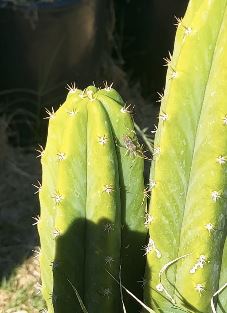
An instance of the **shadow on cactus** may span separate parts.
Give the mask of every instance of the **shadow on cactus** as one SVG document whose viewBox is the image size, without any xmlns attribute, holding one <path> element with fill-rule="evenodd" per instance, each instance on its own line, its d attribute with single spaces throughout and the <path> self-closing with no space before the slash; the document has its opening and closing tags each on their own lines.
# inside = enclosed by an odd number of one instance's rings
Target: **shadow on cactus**
<svg viewBox="0 0 227 313">
<path fill-rule="evenodd" d="M 114 255 L 111 250 L 112 241 L 111 234 L 106 231 L 106 226 L 107 228 L 111 221 L 103 219 L 97 225 L 84 219 L 78 219 L 72 224 L 64 235 L 56 238 L 56 253 L 55 258 L 52 264 L 53 276 L 53 290 L 51 299 L 53 304 L 54 312 L 58 313 L 67 312 L 82 312 L 80 304 L 71 285 L 75 287 L 83 302 L 88 312 L 93 312 L 103 307 L 109 312 L 121 312 L 122 303 L 121 305 L 120 289 L 118 285 L 108 273 L 109 271 L 115 278 L 119 276 L 120 253 L 117 249 Z M 135 274 L 134 278 L 138 286 L 135 285 L 133 291 L 141 300 L 143 291 L 142 284 L 138 282 L 142 278 Z M 143 241 L 144 238 L 143 233 L 131 232 L 130 236 L 133 241 Z M 136 313 L 139 308 L 133 299 L 126 299 L 127 296 L 124 293 L 124 302 L 133 307 Z M 86 227 L 87 238 L 91 238 L 86 246 L 81 238 L 81 231 Z M 139 273 L 138 268 L 138 264 L 133 263 L 134 273 Z M 80 238 L 82 242 L 76 242 L 75 238 Z M 99 246 L 102 241 L 102 247 Z"/>
</svg>

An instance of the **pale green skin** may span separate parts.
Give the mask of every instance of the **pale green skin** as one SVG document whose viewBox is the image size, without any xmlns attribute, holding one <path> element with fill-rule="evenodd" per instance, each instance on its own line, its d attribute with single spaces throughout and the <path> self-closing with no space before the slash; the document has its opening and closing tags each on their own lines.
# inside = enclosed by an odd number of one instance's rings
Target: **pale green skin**
<svg viewBox="0 0 227 313">
<path fill-rule="evenodd" d="M 131 290 L 142 293 L 142 288 L 138 289 L 138 281 L 143 276 L 145 268 L 145 260 L 138 248 L 145 244 L 146 230 L 143 225 L 144 221 L 145 202 L 143 200 L 144 183 L 143 178 L 143 159 L 137 155 L 129 154 L 124 145 L 123 136 L 127 135 L 137 140 L 133 131 L 133 122 L 129 113 L 120 111 L 124 102 L 114 89 L 108 88 L 100 90 L 92 86 L 87 88 L 84 92 L 71 90 L 65 102 L 50 120 L 46 147 L 42 157 L 42 186 L 40 192 L 41 216 L 38 225 L 41 244 L 40 262 L 42 283 L 42 294 L 47 303 L 48 313 L 77 313 L 82 312 L 79 302 L 69 281 L 75 286 L 88 312 L 120 312 L 122 307 L 119 286 L 107 272 L 108 271 L 118 279 L 120 264 L 122 273 L 122 282 Z M 129 312 L 137 312 L 136 306 L 126 299 L 126 307 L 132 308 Z M 57 193 L 64 198 L 57 204 L 53 196 Z M 58 160 L 57 154 L 65 152 L 64 159 Z M 100 143 L 100 138 L 105 135 L 106 140 L 104 144 Z M 105 185 L 111 186 L 112 190 L 108 194 Z M 108 263 L 105 257 L 112 257 L 113 261 Z M 127 266 L 132 259 L 136 261 Z M 55 229 L 58 236 L 54 238 Z M 54 267 L 50 265 L 54 261 Z"/>
<path fill-rule="evenodd" d="M 147 254 L 147 268 L 146 275 L 148 282 L 145 291 L 145 301 L 153 307 L 158 312 L 174 312 L 173 305 L 165 293 L 157 291 L 156 286 L 160 283 L 159 274 L 164 265 L 182 256 L 187 255 L 170 266 L 167 272 L 168 280 L 163 273 L 162 284 L 172 298 L 174 298 L 178 306 L 205 313 L 211 312 L 210 302 L 213 294 L 219 289 L 219 282 L 226 276 L 227 266 L 223 262 L 221 278 L 220 274 L 224 242 L 226 237 L 227 193 L 227 164 L 221 164 L 216 160 L 220 156 L 227 156 L 227 127 L 224 123 L 224 118 L 227 113 L 226 98 L 227 72 L 227 0 L 200 1 L 192 0 L 182 23 L 178 28 L 173 56 L 168 70 L 165 93 L 162 101 L 160 116 L 167 113 L 167 120 L 160 119 L 159 125 L 155 140 L 155 148 L 160 147 L 160 154 L 154 157 L 151 174 L 151 178 L 157 185 L 153 188 L 149 210 L 154 219 L 149 228 L 150 236 L 161 255 L 159 259 L 154 250 Z M 190 273 L 201 255 L 205 255 L 207 261 L 202 268 L 198 267 L 194 273 Z M 214 201 L 211 196 L 213 191 L 220 192 L 220 198 Z M 209 232 L 204 225 L 213 224 L 215 229 Z M 199 292 L 196 288 L 197 284 L 201 284 L 206 290 Z M 172 67 L 176 72 L 176 77 L 172 76 Z"/>
</svg>

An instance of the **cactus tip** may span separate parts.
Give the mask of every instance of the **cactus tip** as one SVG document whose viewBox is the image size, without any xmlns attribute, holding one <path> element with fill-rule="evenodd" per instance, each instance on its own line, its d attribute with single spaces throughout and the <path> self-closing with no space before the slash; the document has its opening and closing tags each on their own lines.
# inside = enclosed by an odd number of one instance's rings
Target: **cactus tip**
<svg viewBox="0 0 227 313">
<path fill-rule="evenodd" d="M 94 96 L 94 92 L 91 90 L 86 90 L 86 94 L 88 98 L 90 101 L 94 101 L 95 100 Z"/>
</svg>

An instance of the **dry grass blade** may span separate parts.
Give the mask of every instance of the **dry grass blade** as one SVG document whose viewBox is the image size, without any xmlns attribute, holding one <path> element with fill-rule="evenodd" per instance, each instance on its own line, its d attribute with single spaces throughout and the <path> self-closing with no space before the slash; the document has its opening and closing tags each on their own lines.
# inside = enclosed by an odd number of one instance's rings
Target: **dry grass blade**
<svg viewBox="0 0 227 313">
<path fill-rule="evenodd" d="M 80 304 L 81 308 L 83 312 L 84 313 L 88 313 L 88 312 L 79 294 L 76 288 L 71 282 L 69 279 L 67 279 L 70 284 L 72 287 L 75 293 Z"/>
<path fill-rule="evenodd" d="M 212 311 L 213 313 L 217 313 L 217 312 L 214 305 L 214 298 L 219 294 L 226 288 L 227 288 L 227 281 L 219 290 L 215 292 L 211 299 L 211 305 Z"/>
<path fill-rule="evenodd" d="M 153 153 L 153 140 L 149 137 L 150 136 L 146 134 L 147 128 L 143 129 L 139 129 L 141 128 L 135 123 L 134 124 L 135 128 L 138 134 L 142 139 L 146 145 L 150 152 L 151 153 Z"/>
<path fill-rule="evenodd" d="M 108 271 L 106 270 L 109 275 L 125 290 L 133 299 L 134 297 L 134 301 L 135 299 L 147 312 L 151 313 L 155 313 L 155 311 L 154 311 L 145 304 L 139 299 L 131 292 L 123 285 Z"/>
<path fill-rule="evenodd" d="M 121 275 L 121 265 L 120 267 L 119 276 L 120 290 L 121 299 L 123 311 L 125 313 L 127 313 L 124 303 L 123 296 L 122 288 Z"/>
</svg>

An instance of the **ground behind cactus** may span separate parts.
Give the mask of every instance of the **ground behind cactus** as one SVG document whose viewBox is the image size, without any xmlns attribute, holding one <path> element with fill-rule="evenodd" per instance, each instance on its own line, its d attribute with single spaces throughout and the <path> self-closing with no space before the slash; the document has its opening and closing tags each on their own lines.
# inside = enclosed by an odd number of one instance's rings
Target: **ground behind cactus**
<svg viewBox="0 0 227 313">
<path fill-rule="evenodd" d="M 40 278 L 38 260 L 33 258 L 33 251 L 39 243 L 36 230 L 32 224 L 34 221 L 31 217 L 38 215 L 38 203 L 37 198 L 33 194 L 32 185 L 40 176 L 40 168 L 39 163 L 33 151 L 26 150 L 21 148 L 11 148 L 7 141 L 8 131 L 6 120 L 2 119 L 0 122 L 0 148 L 1 152 L 0 167 L 0 244 L 0 275 L 1 279 L 0 292 L 0 313 L 38 313 L 43 306 L 43 302 L 40 296 L 36 294 L 35 288 Z"/>
</svg>

